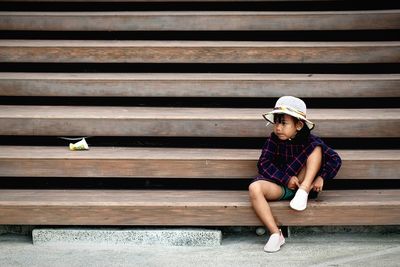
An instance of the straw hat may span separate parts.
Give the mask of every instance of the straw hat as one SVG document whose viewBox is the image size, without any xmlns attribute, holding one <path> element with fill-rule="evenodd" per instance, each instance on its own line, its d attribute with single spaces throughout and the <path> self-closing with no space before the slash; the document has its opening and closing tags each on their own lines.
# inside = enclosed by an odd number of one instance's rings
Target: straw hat
<svg viewBox="0 0 400 267">
<path fill-rule="evenodd" d="M 272 123 L 274 123 L 274 114 L 286 114 L 294 117 L 300 120 L 304 121 L 308 128 L 311 130 L 314 128 L 315 124 L 312 122 L 306 119 L 306 105 L 303 100 L 300 99 L 292 96 L 281 96 L 277 101 L 273 110 L 274 111 L 268 112 L 270 113 L 263 114 L 264 119 Z"/>
</svg>

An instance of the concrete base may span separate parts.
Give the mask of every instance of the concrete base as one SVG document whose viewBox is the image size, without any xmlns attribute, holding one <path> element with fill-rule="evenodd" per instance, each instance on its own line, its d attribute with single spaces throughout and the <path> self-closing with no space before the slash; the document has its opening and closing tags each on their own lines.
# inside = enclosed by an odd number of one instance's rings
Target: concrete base
<svg viewBox="0 0 400 267">
<path fill-rule="evenodd" d="M 32 231 L 33 245 L 61 243 L 66 244 L 110 245 L 151 245 L 174 246 L 220 246 L 223 234 L 219 230 L 197 229 L 136 229 L 132 230 L 108 229 L 35 229 Z"/>
<path fill-rule="evenodd" d="M 174 267 L 178 266 L 199 267 L 236 267 L 259 266 L 278 267 L 287 266 L 291 267 L 318 266 L 351 266 L 374 267 L 378 266 L 393 267 L 398 267 L 400 260 L 400 234 L 392 234 L 349 233 L 339 234 L 316 234 L 308 236 L 298 236 L 286 240 L 286 244 L 276 253 L 264 253 L 263 248 L 267 240 L 267 236 L 257 236 L 254 232 L 243 231 L 233 234 L 225 235 L 221 245 L 212 247 L 158 246 L 133 246 L 97 245 L 79 246 L 74 243 L 66 244 L 32 245 L 30 237 L 18 235 L 0 235 L 0 266 L 59 267 L 81 267 L 94 266 L 99 267 L 122 266 L 149 267 Z"/>
</svg>

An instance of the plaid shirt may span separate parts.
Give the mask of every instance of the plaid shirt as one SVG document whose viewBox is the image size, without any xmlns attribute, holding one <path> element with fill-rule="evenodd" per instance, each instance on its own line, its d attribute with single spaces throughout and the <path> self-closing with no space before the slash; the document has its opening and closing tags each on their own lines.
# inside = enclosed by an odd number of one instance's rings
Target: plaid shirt
<svg viewBox="0 0 400 267">
<path fill-rule="evenodd" d="M 337 153 L 326 145 L 321 139 L 311 134 L 305 144 L 297 144 L 292 141 L 281 141 L 273 132 L 262 148 L 262 152 L 257 165 L 259 174 L 254 180 L 268 180 L 278 184 L 287 185 L 291 177 L 298 175 L 301 170 L 305 165 L 309 155 L 312 153 L 317 146 L 321 146 L 323 153 L 323 162 L 317 176 L 320 176 L 324 179 L 331 179 L 335 177 L 341 165 L 341 159 Z"/>
</svg>

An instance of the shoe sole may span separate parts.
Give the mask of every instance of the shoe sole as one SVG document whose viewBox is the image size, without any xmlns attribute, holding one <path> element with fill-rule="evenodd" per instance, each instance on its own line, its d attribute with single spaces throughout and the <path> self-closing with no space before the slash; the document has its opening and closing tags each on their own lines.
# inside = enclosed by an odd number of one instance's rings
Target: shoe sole
<svg viewBox="0 0 400 267">
<path fill-rule="evenodd" d="M 283 240 L 283 241 L 280 245 L 279 249 L 274 251 L 268 251 L 264 249 L 264 252 L 271 253 L 272 253 L 280 251 L 281 248 L 284 244 L 285 246 L 285 240 Z"/>
<path fill-rule="evenodd" d="M 301 209 L 296 208 L 292 206 L 289 206 L 294 210 L 299 211 L 303 211 L 307 208 L 306 207 Z"/>
<path fill-rule="evenodd" d="M 307 204 L 304 208 L 298 208 L 294 206 L 293 205 L 291 201 L 289 206 L 294 210 L 298 211 L 302 211 L 306 209 L 307 208 Z"/>
</svg>

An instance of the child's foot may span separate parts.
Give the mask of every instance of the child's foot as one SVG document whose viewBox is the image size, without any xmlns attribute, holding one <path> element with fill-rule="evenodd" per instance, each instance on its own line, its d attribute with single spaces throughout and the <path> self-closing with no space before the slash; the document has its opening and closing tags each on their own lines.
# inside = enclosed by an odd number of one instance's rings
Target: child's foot
<svg viewBox="0 0 400 267">
<path fill-rule="evenodd" d="M 295 210 L 300 211 L 306 210 L 308 197 L 308 192 L 301 188 L 299 188 L 296 193 L 294 197 L 290 202 L 290 207 Z"/>
<path fill-rule="evenodd" d="M 264 251 L 267 252 L 275 252 L 279 251 L 281 246 L 285 244 L 285 239 L 281 231 L 278 232 L 280 233 L 275 233 L 270 236 L 268 241 L 264 247 Z"/>
</svg>

